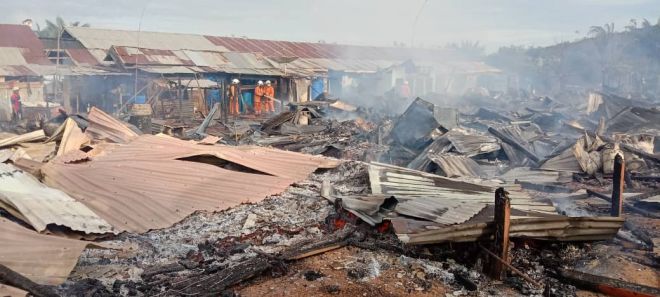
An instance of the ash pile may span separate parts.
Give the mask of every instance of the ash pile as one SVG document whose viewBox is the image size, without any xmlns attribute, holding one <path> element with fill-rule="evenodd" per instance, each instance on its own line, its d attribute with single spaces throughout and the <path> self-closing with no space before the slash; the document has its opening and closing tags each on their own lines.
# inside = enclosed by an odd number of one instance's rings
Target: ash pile
<svg viewBox="0 0 660 297">
<path fill-rule="evenodd" d="M 174 136 L 161 133 L 150 135 L 95 108 L 87 115 L 63 115 L 47 129 L 41 128 L 22 134 L 3 134 L 0 143 L 0 284 L 2 295 L 69 296 L 252 296 L 260 295 L 341 296 L 582 296 L 587 291 L 658 296 L 658 180 L 660 173 L 657 144 L 660 111 L 648 104 L 603 93 L 591 93 L 581 102 L 567 104 L 548 98 L 467 98 L 458 107 L 437 98 L 414 99 L 402 115 L 390 118 L 334 100 L 290 104 L 290 109 L 262 123 L 245 120 L 219 124 L 212 110 L 198 126 Z"/>
</svg>

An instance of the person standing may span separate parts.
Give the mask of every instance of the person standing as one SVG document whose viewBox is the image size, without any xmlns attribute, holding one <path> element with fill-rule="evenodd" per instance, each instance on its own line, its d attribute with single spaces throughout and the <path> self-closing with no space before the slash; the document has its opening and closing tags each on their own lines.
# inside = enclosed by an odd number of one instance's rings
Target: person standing
<svg viewBox="0 0 660 297">
<path fill-rule="evenodd" d="M 233 79 L 228 89 L 229 106 L 230 108 L 229 113 L 232 115 L 236 115 L 240 114 L 238 101 L 239 99 L 239 94 L 240 90 L 239 85 L 240 81 L 237 79 Z"/>
<path fill-rule="evenodd" d="M 274 88 L 269 80 L 266 81 L 264 96 L 265 95 L 266 104 L 265 105 L 266 112 L 274 112 L 274 100 L 275 92 Z"/>
<path fill-rule="evenodd" d="M 19 91 L 19 87 L 15 86 L 12 90 L 12 94 L 10 98 L 11 99 L 12 109 L 12 121 L 15 122 L 19 121 L 22 117 L 22 106 L 21 99 Z"/>
<path fill-rule="evenodd" d="M 262 110 L 262 103 L 263 97 L 265 93 L 265 89 L 263 81 L 259 80 L 255 88 L 254 93 L 254 110 L 256 115 L 260 115 Z"/>
</svg>

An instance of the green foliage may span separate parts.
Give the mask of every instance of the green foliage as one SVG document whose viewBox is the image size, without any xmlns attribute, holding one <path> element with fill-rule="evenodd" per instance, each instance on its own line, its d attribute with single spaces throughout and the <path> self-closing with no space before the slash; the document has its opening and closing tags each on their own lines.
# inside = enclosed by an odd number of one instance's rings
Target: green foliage
<svg viewBox="0 0 660 297">
<path fill-rule="evenodd" d="M 61 16 L 57 16 L 54 21 L 49 20 L 45 20 L 46 25 L 43 29 L 38 26 L 38 34 L 40 37 L 55 38 L 63 31 L 65 27 L 69 26 L 76 27 L 90 27 L 90 24 L 86 23 L 82 24 L 78 21 L 72 22 L 67 24 Z"/>
</svg>

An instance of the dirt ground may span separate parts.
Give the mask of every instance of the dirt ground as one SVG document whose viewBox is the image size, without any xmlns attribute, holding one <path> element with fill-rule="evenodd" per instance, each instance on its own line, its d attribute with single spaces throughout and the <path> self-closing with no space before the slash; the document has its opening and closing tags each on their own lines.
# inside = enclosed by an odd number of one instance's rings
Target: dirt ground
<svg viewBox="0 0 660 297">
<path fill-rule="evenodd" d="M 401 261 L 397 255 L 390 253 L 369 253 L 372 258 L 362 258 L 367 254 L 355 248 L 342 248 L 321 255 L 301 260 L 292 265 L 288 274 L 279 278 L 260 278 L 236 288 L 237 292 L 242 296 L 344 296 L 348 297 L 361 296 L 444 296 L 445 292 L 461 291 L 455 289 L 421 270 L 416 270 L 410 266 L 406 269 L 402 269 Z M 356 263 L 366 262 L 372 271 L 364 271 L 364 277 Z M 314 279 L 313 274 L 320 278 Z"/>
</svg>

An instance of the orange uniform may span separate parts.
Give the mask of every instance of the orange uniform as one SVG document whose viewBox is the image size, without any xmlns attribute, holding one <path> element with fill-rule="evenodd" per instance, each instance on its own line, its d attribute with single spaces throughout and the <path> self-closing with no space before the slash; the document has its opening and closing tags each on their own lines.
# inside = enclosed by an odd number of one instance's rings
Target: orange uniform
<svg viewBox="0 0 660 297">
<path fill-rule="evenodd" d="M 265 89 L 265 93 L 266 99 L 264 108 L 266 112 L 274 112 L 274 101 L 275 91 L 273 86 L 271 85 L 267 85 L 263 88 Z"/>
<path fill-rule="evenodd" d="M 261 85 L 259 85 L 255 88 L 254 93 L 254 106 L 255 114 L 259 115 L 260 114 L 261 114 L 262 109 L 262 105 L 261 105 L 265 91 L 265 87 Z"/>
<path fill-rule="evenodd" d="M 230 109 L 230 114 L 235 115 L 241 114 L 240 113 L 238 100 L 239 92 L 240 92 L 238 84 L 232 84 L 229 86 L 228 93 Z"/>
</svg>

